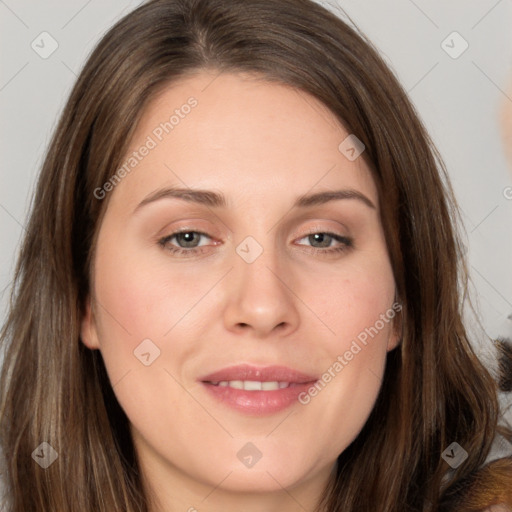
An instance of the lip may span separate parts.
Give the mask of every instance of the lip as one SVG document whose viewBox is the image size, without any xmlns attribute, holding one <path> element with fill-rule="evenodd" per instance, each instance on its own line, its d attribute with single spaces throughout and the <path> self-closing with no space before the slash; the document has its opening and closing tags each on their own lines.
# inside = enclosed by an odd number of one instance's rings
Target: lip
<svg viewBox="0 0 512 512">
<path fill-rule="evenodd" d="M 275 381 L 288 382 L 298 384 L 309 383 L 318 379 L 318 378 L 284 366 L 254 366 L 246 364 L 242 364 L 225 368 L 207 375 L 199 379 L 201 382 L 214 382 L 240 380 L 245 381 L 249 380 L 262 382 L 267 381 Z"/>
<path fill-rule="evenodd" d="M 283 366 L 273 366 L 261 367 L 244 364 L 225 368 L 207 375 L 198 379 L 210 396 L 222 404 L 242 413 L 259 416 L 274 414 L 287 408 L 298 402 L 298 397 L 317 381 L 317 377 Z M 214 385 L 222 381 L 238 381 L 253 381 L 262 382 L 267 381 L 288 382 L 290 387 L 268 391 L 258 390 L 252 391 Z"/>
</svg>

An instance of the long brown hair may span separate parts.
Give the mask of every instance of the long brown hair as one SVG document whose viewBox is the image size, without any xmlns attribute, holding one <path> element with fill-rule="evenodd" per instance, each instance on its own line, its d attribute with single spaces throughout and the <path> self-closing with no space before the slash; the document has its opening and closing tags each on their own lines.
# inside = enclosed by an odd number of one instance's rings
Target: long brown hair
<svg viewBox="0 0 512 512">
<path fill-rule="evenodd" d="M 461 510 L 468 512 L 496 502 L 512 503 L 512 460 L 506 459 L 481 469 L 496 434 L 499 414 L 495 381 L 474 353 L 462 321 L 462 300 L 465 296 L 467 273 L 457 227 L 458 218 L 454 198 L 442 163 L 404 91 L 371 44 L 341 19 L 309 0 L 151 0 L 120 20 L 102 39 L 82 69 L 60 119 L 43 164 L 17 264 L 10 309 L 1 337 L 6 356 L 1 376 L 0 443 L 6 459 L 6 482 L 12 511 L 148 511 L 148 506 L 126 416 L 116 400 L 99 351 L 87 349 L 80 341 L 79 327 L 90 285 L 89 279 L 97 234 L 109 197 L 100 202 L 94 194 L 118 169 L 145 106 L 166 86 L 197 70 L 256 73 L 267 80 L 288 84 L 321 100 L 366 147 L 363 156 L 371 169 L 379 191 L 382 219 L 400 301 L 403 336 L 399 347 L 389 353 L 382 387 L 374 410 L 357 438 L 338 458 L 337 472 L 319 507 L 330 512 Z M 452 472 L 441 454 L 454 440 L 468 453 L 465 462 Z M 58 454 L 57 460 L 45 470 L 33 461 L 32 453 L 44 441 Z"/>
</svg>

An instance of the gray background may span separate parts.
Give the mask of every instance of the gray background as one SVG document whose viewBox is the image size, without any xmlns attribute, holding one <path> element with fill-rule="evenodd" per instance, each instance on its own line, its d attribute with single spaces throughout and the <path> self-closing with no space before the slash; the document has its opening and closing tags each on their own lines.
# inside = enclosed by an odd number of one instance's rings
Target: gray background
<svg viewBox="0 0 512 512">
<path fill-rule="evenodd" d="M 503 102 L 512 101 L 512 0 L 451 1 L 401 0 L 388 1 L 326 0 L 321 2 L 339 14 L 341 7 L 376 45 L 408 91 L 447 165 L 467 230 L 467 243 L 474 294 L 485 330 L 489 336 L 512 336 L 512 321 L 507 318 L 512 312 L 512 200 L 506 198 L 504 192 L 512 183 L 499 130 L 499 110 Z M 36 3 L 25 0 L 0 0 L 0 44 L 2 49 L 0 67 L 1 148 L 0 203 L 0 322 L 4 319 L 15 258 L 36 176 L 58 115 L 87 55 L 105 32 L 115 21 L 138 5 L 141 1 L 51 0 Z M 452 46 L 452 52 L 462 49 L 463 39 L 445 38 L 456 30 L 470 46 L 457 59 L 448 55 L 441 44 Z M 37 44 L 41 52 L 51 49 L 52 37 L 59 46 L 49 57 L 43 58 L 30 46 Z M 476 347 L 481 353 L 489 350 L 489 343 Z"/>
</svg>

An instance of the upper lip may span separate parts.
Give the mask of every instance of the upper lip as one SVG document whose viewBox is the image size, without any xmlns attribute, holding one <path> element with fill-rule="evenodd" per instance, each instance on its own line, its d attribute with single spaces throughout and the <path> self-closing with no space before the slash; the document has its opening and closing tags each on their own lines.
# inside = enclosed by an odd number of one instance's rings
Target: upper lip
<svg viewBox="0 0 512 512">
<path fill-rule="evenodd" d="M 199 380 L 203 382 L 240 381 L 278 382 L 299 383 L 309 383 L 317 380 L 317 377 L 309 375 L 299 371 L 283 366 L 255 366 L 244 364 L 224 368 L 200 378 Z"/>
</svg>

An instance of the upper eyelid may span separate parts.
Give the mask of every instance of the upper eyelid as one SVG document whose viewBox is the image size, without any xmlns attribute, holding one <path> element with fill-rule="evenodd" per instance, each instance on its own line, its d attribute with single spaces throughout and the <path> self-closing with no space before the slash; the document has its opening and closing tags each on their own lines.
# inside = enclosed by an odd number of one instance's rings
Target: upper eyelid
<svg viewBox="0 0 512 512">
<path fill-rule="evenodd" d="M 323 232 L 324 233 L 332 233 L 341 236 L 351 237 L 351 230 L 347 224 L 334 219 L 309 218 L 301 218 L 296 222 L 302 224 L 312 222 L 306 232 L 303 236 L 313 233 Z M 182 219 L 184 225 L 176 227 L 175 230 L 170 231 L 170 235 L 191 231 L 201 233 L 215 239 L 215 237 L 219 235 L 210 235 L 207 231 L 217 232 L 218 228 L 202 230 L 203 229 L 197 226 L 196 221 L 203 222 L 203 218 L 191 218 L 186 220 Z M 339 226 L 339 228 L 327 227 L 320 225 L 326 222 L 334 223 Z M 233 234 L 232 230 L 228 228 L 229 235 Z M 297 227 L 293 227 L 292 231 L 297 231 Z M 164 232 L 163 228 L 160 233 Z M 288 221 L 285 225 L 289 225 Z"/>
</svg>

